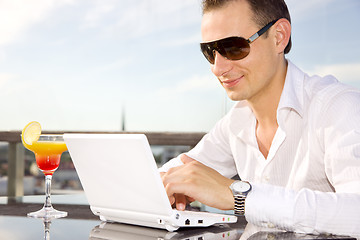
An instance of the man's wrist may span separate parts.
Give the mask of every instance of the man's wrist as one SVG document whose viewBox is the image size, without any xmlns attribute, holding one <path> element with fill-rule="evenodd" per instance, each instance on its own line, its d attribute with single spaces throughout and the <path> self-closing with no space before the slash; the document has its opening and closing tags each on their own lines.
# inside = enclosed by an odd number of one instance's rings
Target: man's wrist
<svg viewBox="0 0 360 240">
<path fill-rule="evenodd" d="M 249 182 L 241 181 L 234 181 L 229 187 L 233 194 L 234 202 L 234 211 L 235 215 L 245 215 L 245 200 L 248 194 L 251 190 L 252 188 L 250 183 Z"/>
</svg>

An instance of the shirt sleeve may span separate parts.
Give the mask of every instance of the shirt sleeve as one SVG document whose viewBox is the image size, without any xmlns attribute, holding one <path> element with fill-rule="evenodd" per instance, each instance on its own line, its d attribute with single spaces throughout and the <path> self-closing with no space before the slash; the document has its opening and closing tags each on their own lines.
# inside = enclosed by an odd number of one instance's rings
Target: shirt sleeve
<svg viewBox="0 0 360 240">
<path fill-rule="evenodd" d="M 157 170 L 160 172 L 166 172 L 171 168 L 183 165 L 183 163 L 180 158 L 181 155 L 177 156 L 177 157 L 172 159 L 167 162 L 161 167 Z"/>
<path fill-rule="evenodd" d="M 341 235 L 348 235 L 356 237 L 360 237 L 360 194 L 350 193 L 333 193 L 314 191 L 307 189 L 303 189 L 297 192 L 283 187 L 257 183 L 252 183 L 252 190 L 248 195 L 245 202 L 245 216 L 248 222 L 262 227 L 275 228 L 302 233 L 315 234 L 327 233 Z"/>
<path fill-rule="evenodd" d="M 227 128 L 229 124 L 226 124 L 227 119 L 225 118 L 215 125 L 215 127 L 207 134 L 203 138 L 194 148 L 189 151 L 186 155 L 192 158 L 217 171 L 224 176 L 230 178 L 236 175 L 237 171 L 229 142 L 229 132 Z"/>
<path fill-rule="evenodd" d="M 213 169 L 217 171 L 224 176 L 230 178 L 236 175 L 237 172 L 233 156 L 231 152 L 229 141 L 229 114 L 223 118 L 212 128 L 210 132 L 205 135 L 195 147 L 185 154 L 190 157 Z M 164 164 L 159 170 L 161 172 L 166 172 L 171 168 L 177 166 L 182 165 L 182 163 L 179 156 Z"/>
<path fill-rule="evenodd" d="M 337 94 L 327 100 L 323 110 L 323 118 L 318 120 L 318 125 L 321 130 L 319 139 L 323 143 L 324 153 L 325 172 L 330 182 L 333 186 L 336 192 L 348 192 L 360 194 L 360 103 L 360 92 L 357 90 L 345 88 L 338 90 Z"/>
</svg>

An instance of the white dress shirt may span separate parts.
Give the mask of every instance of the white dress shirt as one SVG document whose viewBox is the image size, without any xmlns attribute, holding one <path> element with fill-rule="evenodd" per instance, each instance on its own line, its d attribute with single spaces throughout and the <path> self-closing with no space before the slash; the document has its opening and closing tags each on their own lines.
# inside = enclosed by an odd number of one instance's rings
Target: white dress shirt
<svg viewBox="0 0 360 240">
<path fill-rule="evenodd" d="M 291 231 L 311 233 L 328 233 L 360 236 L 360 91 L 340 83 L 332 76 L 321 77 L 317 76 L 308 76 L 288 60 L 288 68 L 284 87 L 277 111 L 278 128 L 271 145 L 267 159 L 265 159 L 259 149 L 255 135 L 256 119 L 246 101 L 238 102 L 193 149 L 189 151 L 186 155 L 216 170 L 226 177 L 231 177 L 238 174 L 242 180 L 248 181 L 253 185 L 253 189 L 247 197 L 245 205 L 245 216 L 249 222 L 260 226 L 275 227 Z M 182 164 L 179 157 L 170 161 L 159 170 L 164 171 L 174 166 Z"/>
</svg>

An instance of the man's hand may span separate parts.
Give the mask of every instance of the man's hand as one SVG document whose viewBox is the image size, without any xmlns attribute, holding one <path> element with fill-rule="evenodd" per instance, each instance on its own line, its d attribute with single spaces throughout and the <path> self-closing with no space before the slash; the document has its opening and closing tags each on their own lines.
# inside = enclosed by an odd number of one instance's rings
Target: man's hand
<svg viewBox="0 0 360 240">
<path fill-rule="evenodd" d="M 163 182 L 171 204 L 176 203 L 176 208 L 179 210 L 184 210 L 187 202 L 196 200 L 206 205 L 220 209 L 225 210 L 233 209 L 234 199 L 231 191 L 229 187 L 233 180 L 226 178 L 216 171 L 183 154 L 180 157 L 184 165 L 172 168 L 166 173 L 161 174 Z"/>
</svg>

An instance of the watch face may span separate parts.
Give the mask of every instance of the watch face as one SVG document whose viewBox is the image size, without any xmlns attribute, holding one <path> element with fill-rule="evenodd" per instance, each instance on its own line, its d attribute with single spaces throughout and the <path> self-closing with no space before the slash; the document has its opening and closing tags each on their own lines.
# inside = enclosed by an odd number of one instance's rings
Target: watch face
<svg viewBox="0 0 360 240">
<path fill-rule="evenodd" d="M 240 182 L 236 182 L 233 186 L 233 189 L 237 192 L 246 192 L 250 190 L 251 188 L 250 184 L 246 182 L 238 181 Z"/>
</svg>

